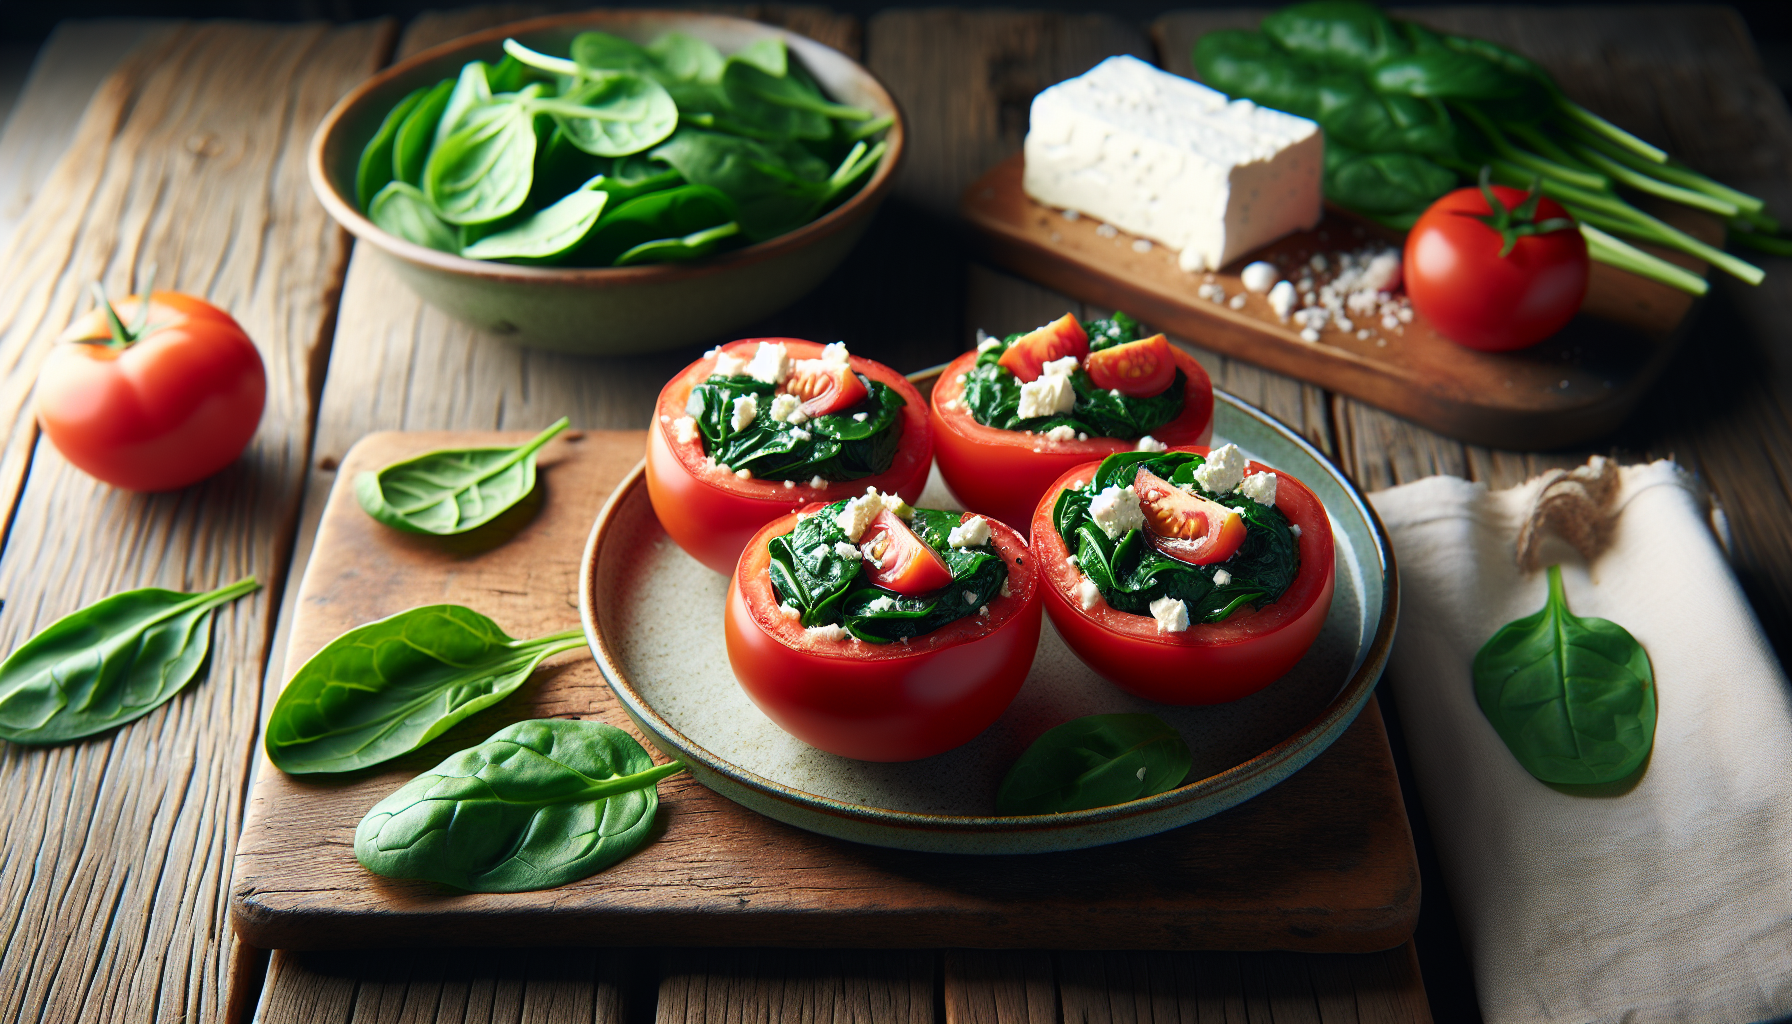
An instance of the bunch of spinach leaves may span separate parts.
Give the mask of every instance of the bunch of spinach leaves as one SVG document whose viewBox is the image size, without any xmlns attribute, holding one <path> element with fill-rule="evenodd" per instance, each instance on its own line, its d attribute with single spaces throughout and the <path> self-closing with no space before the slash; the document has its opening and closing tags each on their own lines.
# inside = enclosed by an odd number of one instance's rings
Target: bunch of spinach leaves
<svg viewBox="0 0 1792 1024">
<path fill-rule="evenodd" d="M 863 560 L 835 519 L 847 502 L 841 501 L 800 519 L 791 533 L 770 540 L 770 578 L 779 601 L 797 609 L 804 627 L 838 624 L 859 639 L 873 643 L 887 643 L 927 634 L 961 618 L 975 615 L 999 596 L 1009 571 L 992 544 L 960 548 L 950 547 L 949 532 L 963 520 L 962 512 L 916 509 L 908 525 L 939 556 L 952 574 L 952 584 L 924 597 L 907 597 L 873 585 L 863 571 Z M 836 545 L 854 548 L 848 556 Z"/>
<path fill-rule="evenodd" d="M 586 32 L 573 39 L 570 58 L 540 54 L 509 39 L 501 62 L 469 61 L 456 78 L 414 91 L 393 107 L 363 151 L 356 174 L 357 201 L 379 227 L 408 241 L 471 258 L 573 266 L 614 266 L 690 260 L 792 231 L 840 203 L 862 184 L 887 150 L 880 136 L 893 119 L 832 101 L 779 39 L 762 39 L 725 58 L 711 43 L 673 32 L 644 47 L 606 33 Z"/>
<path fill-rule="evenodd" d="M 1761 200 L 1708 179 L 1567 98 L 1540 65 L 1490 42 L 1435 32 L 1416 22 L 1388 18 L 1375 5 L 1357 0 L 1318 0 L 1281 9 L 1264 18 L 1260 31 L 1231 30 L 1207 33 L 1193 49 L 1194 64 L 1203 81 L 1224 92 L 1318 121 L 1325 132 L 1324 190 L 1329 201 L 1392 226 L 1409 227 L 1432 202 L 1487 166 L 1495 180 L 1517 187 L 1538 187 L 1578 219 L 1594 259 L 1694 293 L 1704 293 L 1703 279 L 1615 237 L 1614 233 L 1688 252 L 1752 284 L 1761 281 L 1761 270 L 1641 211 L 1620 195 L 1618 185 L 1728 217 L 1737 238 L 1766 250 L 1792 252 L 1792 240 L 1777 238 L 1778 224 L 1764 214 Z"/>
<path fill-rule="evenodd" d="M 1193 473 L 1206 460 L 1188 452 L 1122 452 L 1106 457 L 1086 486 L 1063 490 L 1054 506 L 1053 521 L 1067 549 L 1075 554 L 1082 569 L 1111 607 L 1131 614 L 1150 615 L 1150 602 L 1165 597 L 1184 601 L 1191 622 L 1219 623 L 1243 606 L 1261 607 L 1278 599 L 1293 582 L 1299 572 L 1299 548 L 1283 514 L 1273 506 L 1264 506 L 1238 493 L 1220 495 L 1200 490 Z M 1247 536 L 1237 552 L 1222 563 L 1198 566 L 1165 556 L 1152 546 L 1142 529 L 1132 529 L 1112 541 L 1090 516 L 1091 501 L 1106 488 L 1130 486 L 1141 466 L 1163 479 L 1242 512 Z M 1223 568 L 1231 578 L 1224 585 L 1215 583 L 1215 573 Z"/>
<path fill-rule="evenodd" d="M 1179 368 L 1171 385 L 1158 395 L 1140 399 L 1097 387 L 1080 367 L 1069 375 L 1077 399 L 1069 413 L 1022 419 L 1019 414 L 1021 382 L 998 362 L 1006 348 L 1024 334 L 1008 335 L 999 346 L 982 351 L 965 381 L 962 400 L 977 423 L 1000 429 L 1045 432 L 1062 425 L 1092 437 L 1136 439 L 1176 419 L 1182 413 L 1187 387 L 1187 377 Z M 1142 333 L 1140 323 L 1123 312 L 1116 312 L 1112 318 L 1083 322 L 1092 352 L 1139 339 Z"/>
<path fill-rule="evenodd" d="M 804 480 L 817 476 L 829 481 L 854 480 L 887 471 L 894 460 L 901 439 L 904 398 L 889 386 L 859 374 L 868 396 L 852 407 L 794 424 L 775 421 L 770 414 L 776 386 L 743 374 L 735 376 L 715 375 L 693 388 L 685 410 L 695 419 L 709 457 L 735 471 L 748 468 L 758 478 Z M 759 413 L 740 431 L 732 429 L 733 402 L 744 396 L 754 397 Z"/>
</svg>

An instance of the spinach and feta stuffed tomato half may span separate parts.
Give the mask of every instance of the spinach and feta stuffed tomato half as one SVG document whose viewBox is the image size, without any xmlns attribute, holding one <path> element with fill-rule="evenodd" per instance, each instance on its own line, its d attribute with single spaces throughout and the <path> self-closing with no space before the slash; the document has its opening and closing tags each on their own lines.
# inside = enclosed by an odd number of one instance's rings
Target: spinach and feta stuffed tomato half
<svg viewBox="0 0 1792 1024">
<path fill-rule="evenodd" d="M 1032 547 L 1039 562 L 1046 609 L 1062 638 L 1084 662 L 1111 682 L 1138 696 L 1178 706 L 1232 701 L 1258 691 L 1287 673 L 1314 643 L 1329 611 L 1334 591 L 1334 541 L 1327 512 L 1312 492 L 1292 475 L 1246 460 L 1235 444 L 1211 450 L 1201 447 L 1119 454 L 1066 471 L 1041 499 L 1032 521 Z"/>
<path fill-rule="evenodd" d="M 837 755 L 868 761 L 908 761 L 939 754 L 970 741 L 999 718 L 1018 692 L 1035 658 L 1042 616 L 1033 560 L 1022 537 L 996 520 L 970 513 L 911 508 L 898 497 L 870 490 L 855 499 L 810 507 L 771 522 L 751 540 L 731 581 L 725 617 L 726 643 L 734 673 L 748 695 L 776 724 L 803 741 Z"/>
<path fill-rule="evenodd" d="M 1139 322 L 1121 312 L 1111 318 L 1080 323 L 1072 314 L 1029 333 L 987 339 L 948 365 L 931 394 L 931 414 L 941 475 L 965 505 L 1026 529 L 1035 505 L 1052 481 L 1074 466 L 1122 451 L 1207 443 L 1211 435 L 1213 396 L 1209 376 L 1194 359 L 1159 334 L 1143 337 Z"/>
<path fill-rule="evenodd" d="M 790 337 L 739 340 L 710 351 L 671 380 L 661 392 L 647 443 L 646 478 L 654 511 L 668 534 L 685 551 L 717 573 L 731 573 L 750 537 L 769 521 L 812 503 L 837 501 L 863 493 L 867 486 L 914 501 L 924 488 L 934 452 L 924 399 L 902 375 L 879 363 L 850 354 L 843 343 L 825 345 Z"/>
</svg>

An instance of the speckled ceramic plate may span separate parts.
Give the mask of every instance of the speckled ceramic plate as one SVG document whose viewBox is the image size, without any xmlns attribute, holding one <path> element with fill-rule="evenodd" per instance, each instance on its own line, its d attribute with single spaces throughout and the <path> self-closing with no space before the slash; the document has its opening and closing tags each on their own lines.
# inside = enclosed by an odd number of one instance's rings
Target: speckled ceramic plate
<svg viewBox="0 0 1792 1024">
<path fill-rule="evenodd" d="M 1154 834 L 1213 815 L 1263 792 L 1313 760 L 1352 723 L 1384 670 L 1398 606 L 1396 580 L 1385 531 L 1354 484 L 1293 430 L 1224 392 L 1216 392 L 1215 443 L 1234 442 L 1257 460 L 1292 473 L 1313 489 L 1333 518 L 1338 582 L 1331 612 L 1313 649 L 1288 675 L 1250 698 L 1219 706 L 1180 708 L 1134 698 L 1100 679 L 1068 650 L 1046 620 L 1036 661 L 1018 698 L 998 722 L 965 747 L 923 761 L 895 764 L 859 762 L 825 753 L 788 736 L 757 709 L 735 682 L 725 652 L 722 619 L 727 580 L 684 554 L 663 532 L 652 510 L 640 466 L 623 482 L 599 514 L 583 558 L 580 612 L 595 659 L 630 717 L 668 757 L 683 758 L 698 781 L 745 806 L 797 827 L 852 841 L 907 850 L 983 854 L 1016 854 L 1086 848 Z M 1118 806 L 1064 814 L 1010 817 L 993 815 L 994 794 L 1003 775 L 1034 737 L 1052 726 L 1083 715 L 1132 711 L 1154 713 L 1176 726 L 1195 755 L 1188 783 L 1170 792 Z M 922 506 L 958 507 L 935 472 Z"/>
</svg>

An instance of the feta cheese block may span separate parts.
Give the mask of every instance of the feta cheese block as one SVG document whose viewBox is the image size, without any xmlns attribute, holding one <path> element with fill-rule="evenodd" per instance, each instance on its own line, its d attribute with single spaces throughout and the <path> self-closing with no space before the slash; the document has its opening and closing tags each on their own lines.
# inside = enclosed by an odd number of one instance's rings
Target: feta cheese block
<svg viewBox="0 0 1792 1024">
<path fill-rule="evenodd" d="M 1095 217 L 1122 230 L 1180 249 L 1180 267 L 1191 272 L 1215 269 L 1290 232 L 1314 227 L 1321 217 L 1322 135 L 1313 121 L 1228 97 L 1201 84 L 1164 72 L 1134 57 L 1116 55 L 1084 74 L 1041 91 L 1033 100 L 1025 148 L 1024 190 L 1038 202 Z"/>
</svg>

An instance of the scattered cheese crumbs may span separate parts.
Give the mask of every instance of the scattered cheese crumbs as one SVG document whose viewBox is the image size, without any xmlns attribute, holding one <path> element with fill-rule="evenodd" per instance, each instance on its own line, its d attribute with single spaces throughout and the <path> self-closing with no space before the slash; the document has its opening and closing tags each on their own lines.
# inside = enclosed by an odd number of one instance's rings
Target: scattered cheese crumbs
<svg viewBox="0 0 1792 1024">
<path fill-rule="evenodd" d="M 1152 244 L 1149 240 L 1141 238 L 1135 240 L 1132 244 L 1132 249 L 1137 253 L 1149 253 L 1152 248 Z"/>
<path fill-rule="evenodd" d="M 886 595 L 877 598 L 867 604 L 865 611 L 872 613 L 879 613 L 896 609 L 898 603 L 891 597 Z"/>
<path fill-rule="evenodd" d="M 735 471 L 734 474 L 737 478 L 744 479 L 752 479 L 753 475 L 752 471 L 748 468 L 742 468 Z"/>
<path fill-rule="evenodd" d="M 1243 480 L 1246 460 L 1236 445 L 1229 443 L 1211 451 L 1203 464 L 1194 470 L 1195 481 L 1204 489 L 1214 494 L 1225 494 L 1238 487 Z"/>
<path fill-rule="evenodd" d="M 1096 228 L 1096 233 L 1103 238 L 1112 238 L 1116 237 L 1118 233 L 1118 229 L 1110 224 L 1103 223 Z"/>
<path fill-rule="evenodd" d="M 968 374 L 960 373 L 955 378 L 956 382 L 962 385 L 968 380 Z"/>
<path fill-rule="evenodd" d="M 976 597 L 974 593 L 970 591 L 965 591 L 962 595 L 966 604 L 969 605 L 974 605 L 976 602 Z"/>
<path fill-rule="evenodd" d="M 1134 450 L 1146 452 L 1163 452 L 1168 450 L 1168 446 L 1147 433 L 1139 439 Z"/>
<path fill-rule="evenodd" d="M 1150 602 L 1150 610 L 1156 622 L 1157 632 L 1162 633 L 1177 633 L 1186 631 L 1189 625 L 1186 603 L 1178 599 L 1164 597 Z"/>
<path fill-rule="evenodd" d="M 989 613 L 989 609 L 987 605 L 983 605 L 979 607 L 977 615 L 980 617 L 986 617 Z"/>
<path fill-rule="evenodd" d="M 830 623 L 819 626 L 806 627 L 805 632 L 810 639 L 838 642 L 849 639 L 851 635 L 848 631 L 839 625 Z"/>
<path fill-rule="evenodd" d="M 809 441 L 813 436 L 811 432 L 805 429 L 799 428 L 795 428 L 790 431 L 790 436 L 794 439 L 800 441 Z"/>
<path fill-rule="evenodd" d="M 1074 407 L 1075 393 L 1067 376 L 1060 374 L 1049 374 L 1021 385 L 1018 416 L 1024 419 L 1067 413 Z"/>
<path fill-rule="evenodd" d="M 851 561 L 856 561 L 862 556 L 859 547 L 853 544 L 845 542 L 836 542 L 833 546 L 834 553 L 840 558 Z"/>
<path fill-rule="evenodd" d="M 1012 594 L 1008 579 L 1004 578 L 1000 590 L 1000 595 L 1005 598 L 1012 596 Z"/>
<path fill-rule="evenodd" d="M 1082 441 L 1088 440 L 1088 435 L 1082 432 L 1078 432 L 1077 436 L 1077 440 Z"/>
<path fill-rule="evenodd" d="M 680 444 L 688 444 L 694 441 L 698 435 L 698 432 L 694 418 L 689 416 L 684 416 L 672 421 L 672 426 L 675 438 Z"/>
<path fill-rule="evenodd" d="M 1230 573 L 1223 569 L 1218 569 L 1213 576 L 1213 581 L 1216 586 L 1227 586 L 1231 581 L 1232 577 Z"/>
<path fill-rule="evenodd" d="M 948 538 L 949 547 L 956 548 L 983 546 L 990 542 L 991 532 L 988 520 L 980 516 L 974 516 L 951 528 Z"/>
<path fill-rule="evenodd" d="M 1061 424 L 1046 431 L 1044 435 L 1048 440 L 1057 441 L 1068 441 L 1076 438 L 1077 432 L 1074 428 L 1068 425 Z"/>
<path fill-rule="evenodd" d="M 659 421 L 662 423 L 666 423 L 670 422 L 671 416 L 662 413 L 659 417 Z"/>
<path fill-rule="evenodd" d="M 1272 309 L 1282 321 L 1287 321 L 1296 298 L 1294 287 L 1286 281 L 1279 281 L 1271 288 L 1268 297 Z"/>
<path fill-rule="evenodd" d="M 825 364 L 831 364 L 840 365 L 849 363 L 850 354 L 844 342 L 836 342 L 825 345 L 820 359 Z"/>
<path fill-rule="evenodd" d="M 1356 338 L 1359 340 L 1368 340 L 1371 336 L 1371 331 L 1367 329 L 1358 329 L 1356 333 Z"/>
<path fill-rule="evenodd" d="M 786 489 L 793 489 L 797 486 L 795 480 L 786 480 L 782 481 L 783 485 Z"/>
<path fill-rule="evenodd" d="M 743 375 L 747 361 L 732 353 L 724 352 L 719 352 L 716 357 L 716 361 L 711 374 L 729 377 Z"/>
<path fill-rule="evenodd" d="M 1321 272 L 1325 271 L 1328 266 L 1328 262 L 1324 254 L 1316 253 L 1309 259 L 1309 265 L 1313 270 Z"/>
<path fill-rule="evenodd" d="M 1071 355 L 1046 362 L 1042 365 L 1042 375 L 1067 375 L 1079 368 L 1079 362 L 1077 356 Z"/>
<path fill-rule="evenodd" d="M 816 489 L 822 489 L 827 486 L 828 481 L 818 475 L 814 475 L 809 482 L 810 487 Z"/>
<path fill-rule="evenodd" d="M 1227 304 L 1232 310 L 1241 310 L 1245 308 L 1246 304 L 1246 299 L 1245 295 L 1241 293 L 1233 297 Z"/>
<path fill-rule="evenodd" d="M 1299 336 L 1302 341 L 1310 344 L 1317 343 L 1320 339 L 1320 334 L 1317 330 L 1310 328 L 1306 328 L 1301 331 Z"/>
<path fill-rule="evenodd" d="M 1080 564 L 1076 555 L 1070 555 L 1065 558 L 1065 563 L 1070 566 L 1075 567 Z"/>
<path fill-rule="evenodd" d="M 1403 324 L 1411 323 L 1414 315 L 1413 310 L 1410 306 L 1403 306 L 1397 310 L 1397 318 Z"/>
<path fill-rule="evenodd" d="M 800 617 L 800 611 L 795 607 L 787 602 L 783 602 L 778 605 L 779 611 L 785 616 L 791 619 L 796 619 Z"/>
<path fill-rule="evenodd" d="M 829 546 L 824 544 L 819 544 L 809 552 L 811 558 L 818 561 L 825 558 L 830 552 Z"/>
<path fill-rule="evenodd" d="M 1384 330 L 1394 330 L 1400 326 L 1400 321 L 1394 313 L 1387 313 L 1382 316 L 1380 323 Z"/>
<path fill-rule="evenodd" d="M 1145 781 L 1148 771 L 1146 767 L 1140 767 L 1136 774 L 1136 778 L 1141 782 Z"/>
<path fill-rule="evenodd" d="M 1086 611 L 1093 610 L 1100 598 L 1100 591 L 1092 581 L 1085 577 L 1078 583 L 1078 596 L 1082 609 Z"/>
<path fill-rule="evenodd" d="M 1278 478 L 1275 473 L 1259 472 L 1245 477 L 1238 487 L 1239 492 L 1259 505 L 1271 506 L 1275 504 Z"/>
<path fill-rule="evenodd" d="M 794 418 L 802 416 L 800 409 L 802 401 L 794 395 L 786 393 L 782 393 L 774 396 L 770 410 L 770 415 L 773 420 L 780 423 L 797 423 L 803 420 Z"/>
<path fill-rule="evenodd" d="M 732 405 L 731 427 L 733 431 L 737 433 L 743 430 L 754 421 L 758 414 L 757 396 L 748 394 L 735 398 Z"/>
<path fill-rule="evenodd" d="M 1274 265 L 1264 261 L 1256 261 L 1246 266 L 1241 273 L 1241 280 L 1245 288 L 1252 292 L 1263 293 L 1268 292 L 1277 281 L 1279 276 L 1277 269 Z"/>
<path fill-rule="evenodd" d="M 1093 499 L 1090 508 L 1091 517 L 1110 540 L 1116 540 L 1130 530 L 1142 528 L 1145 523 L 1138 495 L 1131 484 L 1123 488 L 1109 486 Z"/>
<path fill-rule="evenodd" d="M 849 540 L 856 544 L 869 524 L 883 508 L 882 496 L 874 488 L 868 490 L 865 495 L 851 499 L 836 516 L 836 523 Z"/>
<path fill-rule="evenodd" d="M 868 414 L 864 412 L 857 413 L 852 417 L 857 422 L 864 422 L 868 419 Z"/>
<path fill-rule="evenodd" d="M 1297 538 L 1301 535 L 1301 527 L 1297 524 L 1290 524 L 1290 531 L 1293 536 Z"/>
<path fill-rule="evenodd" d="M 1066 221 L 1074 221 L 1080 219 L 1081 213 L 1077 210 L 1068 208 L 1062 211 L 1062 215 Z"/>
<path fill-rule="evenodd" d="M 979 338 L 976 349 L 979 354 L 1004 347 L 1000 339 L 988 335 L 980 329 L 978 332 Z"/>
<path fill-rule="evenodd" d="M 1369 259 L 1367 266 L 1362 272 L 1359 282 L 1362 287 L 1382 292 L 1390 291 L 1399 286 L 1402 276 L 1402 257 L 1400 251 L 1390 248 L 1377 253 Z"/>
</svg>

